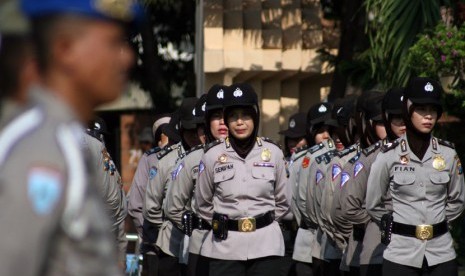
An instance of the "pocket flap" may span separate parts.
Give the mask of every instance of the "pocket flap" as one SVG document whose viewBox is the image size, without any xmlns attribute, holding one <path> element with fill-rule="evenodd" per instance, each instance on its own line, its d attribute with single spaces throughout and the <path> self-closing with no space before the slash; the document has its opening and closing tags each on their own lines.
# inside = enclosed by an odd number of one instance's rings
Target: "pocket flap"
<svg viewBox="0 0 465 276">
<path fill-rule="evenodd" d="M 275 172 L 274 168 L 270 167 L 253 167 L 252 170 L 252 176 L 257 179 L 274 180 L 275 180 Z"/>
<path fill-rule="evenodd" d="M 450 181 L 450 177 L 448 173 L 446 172 L 436 172 L 438 173 L 434 173 L 430 174 L 430 179 L 432 183 L 437 184 L 445 184 L 449 182 Z"/>
<path fill-rule="evenodd" d="M 398 173 L 394 174 L 393 179 L 394 182 L 399 185 L 410 185 L 414 183 L 416 178 L 414 173 L 410 173 L 404 172 L 402 173 Z"/>
</svg>

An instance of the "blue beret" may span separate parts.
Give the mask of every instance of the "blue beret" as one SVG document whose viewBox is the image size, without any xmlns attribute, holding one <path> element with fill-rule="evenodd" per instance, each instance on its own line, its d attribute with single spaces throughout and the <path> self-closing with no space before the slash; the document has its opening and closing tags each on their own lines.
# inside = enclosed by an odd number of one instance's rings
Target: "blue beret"
<svg viewBox="0 0 465 276">
<path fill-rule="evenodd" d="M 142 21 L 143 15 L 143 7 L 135 0 L 21 0 L 21 6 L 24 13 L 27 17 L 32 18 L 48 15 L 62 13 L 82 15 L 105 20 L 114 20 L 129 23 L 138 22 Z"/>
</svg>

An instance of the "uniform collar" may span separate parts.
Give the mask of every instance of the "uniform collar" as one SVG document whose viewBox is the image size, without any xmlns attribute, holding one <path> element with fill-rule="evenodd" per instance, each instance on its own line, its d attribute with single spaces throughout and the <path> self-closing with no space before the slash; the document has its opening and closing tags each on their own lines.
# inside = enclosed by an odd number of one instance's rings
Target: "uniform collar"
<svg viewBox="0 0 465 276">
<path fill-rule="evenodd" d="M 407 134 L 403 134 L 399 139 L 399 145 L 397 148 L 397 152 L 399 156 L 403 156 L 408 155 L 409 158 L 419 163 L 424 163 L 429 160 L 435 155 L 440 153 L 440 147 L 438 141 L 436 137 L 431 136 L 430 142 L 427 150 L 424 155 L 423 160 L 419 160 L 419 159 L 411 150 L 409 146 L 407 138 Z"/>
</svg>

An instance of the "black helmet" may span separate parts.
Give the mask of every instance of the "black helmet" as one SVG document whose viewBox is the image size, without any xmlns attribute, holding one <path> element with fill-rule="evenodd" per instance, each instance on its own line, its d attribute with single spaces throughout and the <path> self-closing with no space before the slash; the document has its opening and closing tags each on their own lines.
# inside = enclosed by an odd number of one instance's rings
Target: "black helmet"
<svg viewBox="0 0 465 276">
<path fill-rule="evenodd" d="M 224 100 L 224 104 L 225 108 L 233 106 L 253 106 L 258 108 L 258 100 L 257 95 L 254 90 L 252 86 L 246 83 L 238 83 L 232 85 L 228 87 L 227 91 L 224 95 L 225 99 Z"/>
<path fill-rule="evenodd" d="M 206 123 L 205 122 L 206 105 L 207 95 L 207 94 L 203 94 L 198 100 L 193 110 L 194 120 L 197 125 Z"/>
<path fill-rule="evenodd" d="M 404 92 L 404 106 L 407 106 L 408 101 L 415 105 L 423 105 L 430 104 L 436 106 L 438 111 L 438 118 L 442 115 L 441 95 L 443 92 L 442 86 L 435 80 L 431 78 L 423 77 L 413 77 L 410 81 Z M 407 108 L 410 110 L 406 110 L 409 118 L 412 112 L 411 108 Z"/>
<path fill-rule="evenodd" d="M 393 88 L 388 90 L 385 95 L 382 102 L 382 110 L 383 120 L 388 137 L 390 140 L 394 140 L 398 138 L 396 134 L 391 130 L 391 122 L 393 114 L 398 116 L 402 115 L 402 102 L 404 95 L 404 88 Z"/>
<path fill-rule="evenodd" d="M 180 125 L 182 129 L 186 129 L 187 130 L 196 128 L 196 124 L 194 112 L 195 106 L 198 100 L 196 97 L 188 97 L 183 100 L 179 109 L 180 120 L 181 124 Z"/>
<path fill-rule="evenodd" d="M 216 109 L 222 109 L 224 106 L 224 102 L 225 92 L 227 88 L 227 86 L 221 85 L 219 84 L 215 84 L 209 89 L 207 93 L 206 104 L 206 111 L 208 111 Z"/>
<path fill-rule="evenodd" d="M 383 123 L 382 116 L 382 103 L 385 93 L 377 91 L 372 91 L 371 93 L 364 102 L 363 109 L 364 114 L 364 118 L 362 118 L 364 126 L 363 140 L 368 140 L 366 141 L 369 145 L 375 143 L 382 138 L 386 137 L 380 137 L 376 134 L 375 123 Z"/>
<path fill-rule="evenodd" d="M 306 138 L 309 145 L 313 145 L 316 134 L 319 128 L 325 125 L 337 127 L 337 124 L 336 120 L 332 119 L 332 105 L 328 103 L 319 103 L 312 106 L 309 110 L 307 114 L 307 129 L 306 127 L 307 133 Z"/>
<path fill-rule="evenodd" d="M 299 113 L 294 114 L 289 118 L 288 125 L 288 129 L 279 132 L 279 134 L 281 134 L 285 136 L 285 137 L 294 138 L 304 137 L 306 133 L 305 134 L 306 124 L 306 115 L 303 111 Z"/>
</svg>

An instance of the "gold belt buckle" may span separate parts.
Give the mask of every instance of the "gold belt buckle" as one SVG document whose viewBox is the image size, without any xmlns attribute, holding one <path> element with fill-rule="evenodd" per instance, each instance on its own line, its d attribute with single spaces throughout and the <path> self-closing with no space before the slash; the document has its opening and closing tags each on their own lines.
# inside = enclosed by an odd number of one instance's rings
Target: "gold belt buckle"
<svg viewBox="0 0 465 276">
<path fill-rule="evenodd" d="M 431 225 L 417 225 L 416 228 L 416 238 L 420 239 L 421 240 L 429 240 L 433 238 L 433 226 Z"/>
<path fill-rule="evenodd" d="M 256 230 L 256 222 L 255 218 L 243 218 L 238 220 L 238 230 L 241 232 L 252 232 Z"/>
</svg>

